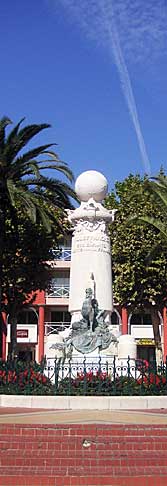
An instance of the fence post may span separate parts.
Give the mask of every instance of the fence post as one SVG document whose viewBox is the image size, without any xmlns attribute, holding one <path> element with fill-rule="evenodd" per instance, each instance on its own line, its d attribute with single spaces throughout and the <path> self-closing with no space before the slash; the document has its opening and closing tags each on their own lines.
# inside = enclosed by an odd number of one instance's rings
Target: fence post
<svg viewBox="0 0 167 486">
<path fill-rule="evenodd" d="M 130 363 L 130 356 L 128 356 L 127 363 L 127 367 L 128 377 L 127 375 L 128 381 L 128 387 L 127 385 L 128 390 L 128 394 L 129 394 L 130 386 L 131 370 Z"/>
<path fill-rule="evenodd" d="M 84 375 L 84 380 L 83 393 L 85 397 L 87 390 L 87 383 L 86 368 L 86 357 L 84 357 L 83 363 L 84 369 L 83 367 Z"/>
<path fill-rule="evenodd" d="M 153 367 L 154 381 L 154 386 L 156 383 L 156 377 L 157 371 L 157 367 L 156 358 L 153 362 Z"/>
<path fill-rule="evenodd" d="M 99 375 L 101 372 L 101 356 L 99 356 L 98 369 Z"/>
<path fill-rule="evenodd" d="M 128 379 L 130 378 L 130 356 L 128 356 L 127 363 Z"/>
<path fill-rule="evenodd" d="M 116 358 L 114 354 L 113 363 L 113 395 L 115 395 L 116 389 Z"/>
<path fill-rule="evenodd" d="M 98 391 L 101 395 L 102 382 L 100 374 L 101 376 L 101 356 L 99 356 L 98 372 L 98 378 L 99 382 Z"/>
<path fill-rule="evenodd" d="M 71 370 L 72 372 L 71 363 L 71 357 L 69 360 L 69 382 L 68 393 L 69 397 L 71 394 Z"/>
<path fill-rule="evenodd" d="M 166 383 L 167 385 L 167 355 L 166 357 L 166 361 L 165 372 Z"/>
<path fill-rule="evenodd" d="M 59 370 L 59 366 L 57 364 L 57 359 L 55 359 L 54 365 L 55 371 L 54 369 L 55 373 L 55 394 L 57 395 L 58 390 L 58 386 Z"/>
</svg>

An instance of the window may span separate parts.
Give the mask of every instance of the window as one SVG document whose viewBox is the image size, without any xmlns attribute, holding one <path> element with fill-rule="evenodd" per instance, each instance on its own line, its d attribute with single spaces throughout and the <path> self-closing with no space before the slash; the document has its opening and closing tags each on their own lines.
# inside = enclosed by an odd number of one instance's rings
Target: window
<svg viewBox="0 0 167 486">
<path fill-rule="evenodd" d="M 62 249 L 68 249 L 66 248 L 70 249 L 71 247 L 71 241 L 72 239 L 70 235 L 68 236 L 62 240 L 59 244 L 59 248 Z"/>
<path fill-rule="evenodd" d="M 143 317 L 143 324 L 146 325 L 152 325 L 152 321 L 151 314 L 144 314 Z"/>
<path fill-rule="evenodd" d="M 59 243 L 59 247 L 57 248 L 52 248 L 51 253 L 53 259 L 68 261 L 72 260 L 71 259 L 71 237 L 72 236 L 68 237 L 61 242 Z"/>
<path fill-rule="evenodd" d="M 69 276 L 69 272 L 65 270 L 62 271 L 58 272 L 57 272 L 55 276 L 52 280 L 52 285 L 55 286 L 67 286 L 69 285 L 69 281 L 70 277 Z"/>
<path fill-rule="evenodd" d="M 51 322 L 70 322 L 71 320 L 71 316 L 69 312 L 67 311 L 51 311 Z"/>
<path fill-rule="evenodd" d="M 30 310 L 26 310 L 21 312 L 18 314 L 18 321 L 17 319 L 18 324 L 37 324 L 38 320 L 37 316 L 35 312 L 36 311 Z"/>
<path fill-rule="evenodd" d="M 145 313 L 143 314 L 139 313 L 135 313 L 133 314 L 132 314 L 130 322 L 131 325 L 152 325 L 152 321 L 151 314 L 149 313 Z"/>
<path fill-rule="evenodd" d="M 111 315 L 111 324 L 115 325 L 119 325 L 119 317 L 116 311 L 113 311 Z"/>
<path fill-rule="evenodd" d="M 140 324 L 141 326 L 142 322 L 142 318 L 141 314 L 134 314 L 131 316 L 131 320 L 130 323 L 134 325 L 138 325 Z"/>
</svg>

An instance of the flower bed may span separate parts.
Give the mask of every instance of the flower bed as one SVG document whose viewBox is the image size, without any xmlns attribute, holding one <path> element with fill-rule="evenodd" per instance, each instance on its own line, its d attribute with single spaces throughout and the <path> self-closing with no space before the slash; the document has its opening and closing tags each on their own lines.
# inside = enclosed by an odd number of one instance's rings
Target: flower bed
<svg viewBox="0 0 167 486">
<path fill-rule="evenodd" d="M 50 380 L 43 374 L 43 367 L 36 363 L 32 363 L 28 364 L 23 362 L 5 362 L 0 362 L 0 394 L 33 395 L 54 395 L 54 387 Z"/>
<path fill-rule="evenodd" d="M 70 374 L 65 379 L 57 380 L 57 384 L 53 384 L 50 379 L 45 376 L 44 371 L 44 367 L 36 363 L 10 362 L 0 362 L 0 394 L 11 395 L 66 395 L 77 396 L 81 395 L 88 396 L 127 396 L 160 395 L 167 395 L 167 379 L 164 373 L 158 373 L 148 368 L 142 369 L 139 375 L 136 379 L 127 373 L 127 376 L 116 376 L 115 379 L 106 372 L 98 371 L 80 372 L 74 379 Z"/>
<path fill-rule="evenodd" d="M 165 376 L 152 373 L 142 374 L 136 379 L 132 377 L 128 376 L 123 376 L 117 377 L 114 381 L 107 373 L 99 372 L 94 373 L 91 371 L 87 373 L 78 373 L 77 377 L 73 379 L 66 378 L 60 381 L 58 388 L 58 395 L 78 395 L 119 396 L 117 395 L 125 396 L 132 395 L 130 396 L 151 395 L 167 395 L 167 382 Z"/>
</svg>

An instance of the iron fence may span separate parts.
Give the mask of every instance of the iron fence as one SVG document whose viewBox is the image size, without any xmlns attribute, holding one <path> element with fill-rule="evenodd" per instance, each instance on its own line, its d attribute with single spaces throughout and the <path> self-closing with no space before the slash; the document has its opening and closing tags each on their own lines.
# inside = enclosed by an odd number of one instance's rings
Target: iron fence
<svg viewBox="0 0 167 486">
<path fill-rule="evenodd" d="M 0 362 L 0 394 L 7 394 L 36 395 L 73 395 L 112 396 L 129 395 L 133 396 L 138 395 L 167 395 L 167 361 L 159 366 L 154 362 L 149 364 L 143 361 L 136 361 L 129 358 L 126 360 L 118 360 L 118 358 L 105 357 L 100 356 L 91 360 L 86 357 L 66 360 L 58 359 L 43 360 L 40 365 L 33 362 L 22 362 L 18 359 Z"/>
<path fill-rule="evenodd" d="M 113 358 L 109 357 L 108 358 L 99 356 L 91 361 L 87 358 L 83 359 L 79 358 L 74 361 L 74 358 L 66 360 L 58 359 L 48 359 L 44 369 L 45 375 L 51 380 L 55 388 L 54 394 L 58 395 L 150 395 L 167 395 L 167 362 L 157 366 L 156 361 L 149 364 L 142 360 L 133 360 L 129 358 L 126 360 L 120 360 L 116 357 Z"/>
</svg>

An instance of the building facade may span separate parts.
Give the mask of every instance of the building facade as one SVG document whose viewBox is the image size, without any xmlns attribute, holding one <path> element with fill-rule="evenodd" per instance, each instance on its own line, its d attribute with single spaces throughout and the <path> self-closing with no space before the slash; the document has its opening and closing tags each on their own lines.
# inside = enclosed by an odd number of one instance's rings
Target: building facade
<svg viewBox="0 0 167 486">
<path fill-rule="evenodd" d="M 35 360 L 39 363 L 43 357 L 53 357 L 53 350 L 51 353 L 51 347 L 55 340 L 55 334 L 65 330 L 70 327 L 71 317 L 68 309 L 69 303 L 71 251 L 71 239 L 69 236 L 62 245 L 60 250 L 53 250 L 53 263 L 52 261 L 53 275 L 52 282 L 49 291 L 38 292 L 36 298 L 32 306 L 20 313 L 18 317 L 17 332 L 17 355 L 20 359 L 27 360 Z M 113 328 L 117 333 L 126 334 L 130 334 L 135 338 L 137 345 L 137 358 L 151 361 L 155 359 L 155 346 L 152 321 L 153 319 L 153 306 L 141 313 L 138 312 L 132 313 L 131 308 L 123 308 L 115 304 L 111 317 Z M 10 319 L 2 312 L 2 323 L 0 349 L 2 359 L 6 359 L 10 350 Z M 167 325 L 166 306 L 163 311 L 158 313 L 158 322 L 164 361 L 167 355 Z"/>
</svg>

